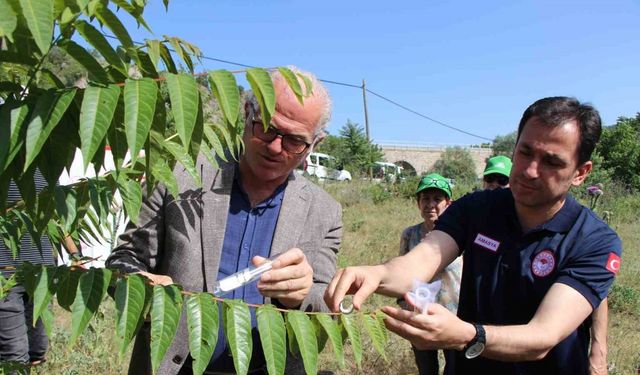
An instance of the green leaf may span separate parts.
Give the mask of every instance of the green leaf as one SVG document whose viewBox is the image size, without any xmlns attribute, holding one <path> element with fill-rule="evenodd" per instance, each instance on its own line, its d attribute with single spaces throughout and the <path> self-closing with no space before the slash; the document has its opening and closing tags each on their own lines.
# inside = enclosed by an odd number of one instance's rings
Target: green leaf
<svg viewBox="0 0 640 375">
<path fill-rule="evenodd" d="M 304 96 L 306 97 L 312 94 L 313 90 L 313 85 L 311 79 L 306 75 L 301 73 L 297 73 L 297 76 L 302 79 L 305 85 L 305 91 Z"/>
<path fill-rule="evenodd" d="M 76 297 L 76 293 L 79 279 L 84 272 L 77 270 L 71 270 L 65 266 L 61 266 L 57 274 L 59 280 L 59 284 L 56 296 L 59 305 L 64 309 L 71 312 L 71 307 Z"/>
<path fill-rule="evenodd" d="M 160 55 L 167 69 L 170 73 L 177 74 L 178 72 L 174 61 L 168 48 L 164 43 L 160 43 Z"/>
<path fill-rule="evenodd" d="M 297 310 L 292 310 L 287 312 L 287 322 L 291 327 L 295 335 L 307 374 L 317 374 L 317 368 L 318 350 L 314 327 L 309 318 L 304 312 Z"/>
<path fill-rule="evenodd" d="M 142 204 L 142 189 L 139 182 L 129 178 L 125 173 L 119 175 L 117 180 L 118 188 L 122 196 L 123 203 L 128 217 L 133 223 L 137 222 L 138 217 Z"/>
<path fill-rule="evenodd" d="M 150 32 L 152 31 L 142 16 L 142 13 L 144 9 L 144 5 L 141 7 L 137 7 L 130 4 L 125 0 L 111 0 L 115 5 L 123 9 L 133 17 L 138 23 L 138 25 L 142 25 L 144 27 Z"/>
<path fill-rule="evenodd" d="M 160 71 L 159 61 L 160 59 L 160 41 L 158 40 L 145 40 L 145 44 L 147 45 L 147 52 L 150 59 L 156 71 Z"/>
<path fill-rule="evenodd" d="M 103 268 L 98 269 L 92 268 L 81 276 L 79 280 L 75 299 L 71 307 L 72 313 L 72 330 L 69 342 L 69 347 L 73 346 L 78 337 L 86 328 L 91 318 L 97 313 L 99 305 L 106 295 L 111 276 L 111 270 Z"/>
<path fill-rule="evenodd" d="M 177 132 L 182 142 L 183 146 L 189 147 L 190 141 L 195 125 L 198 113 L 199 93 L 196 81 L 193 76 L 182 73 L 180 74 L 167 74 L 165 75 Z"/>
<path fill-rule="evenodd" d="M 275 93 L 272 81 L 270 75 L 266 70 L 258 68 L 252 68 L 247 70 L 246 77 L 250 84 L 253 92 L 260 106 L 263 124 L 266 129 L 270 124 L 272 116 L 275 110 L 276 101 L 275 100 Z"/>
<path fill-rule="evenodd" d="M 42 312 L 40 317 L 46 333 L 48 337 L 53 337 L 53 331 L 55 322 L 54 321 L 54 317 L 52 312 L 47 306 Z"/>
<path fill-rule="evenodd" d="M 105 5 L 100 3 L 96 9 L 96 16 L 100 22 L 108 27 L 118 39 L 124 48 L 128 51 L 134 47 L 133 42 L 127 30 L 122 23 L 118 17 Z"/>
<path fill-rule="evenodd" d="M 176 333 L 180 319 L 182 308 L 182 293 L 176 284 L 167 286 L 157 285 L 153 287 L 153 301 L 151 307 L 151 361 L 153 373 L 156 374 L 160 364 Z"/>
<path fill-rule="evenodd" d="M 238 159 L 238 155 L 235 154 L 234 139 L 231 135 L 226 125 L 222 124 L 217 126 L 216 126 L 215 130 L 221 134 L 225 142 L 225 148 L 230 151 L 232 157 L 236 160 Z"/>
<path fill-rule="evenodd" d="M 79 132 L 81 141 L 81 147 L 84 163 L 85 172 L 89 163 L 102 143 L 106 135 L 115 111 L 120 93 L 120 88 L 116 85 L 110 85 L 106 87 L 89 86 L 85 91 L 80 114 L 80 128 Z"/>
<path fill-rule="evenodd" d="M 343 343 L 341 334 L 340 329 L 337 322 L 331 316 L 324 314 L 316 314 L 315 318 L 325 331 L 327 334 L 332 345 L 333 350 L 338 361 L 340 368 L 344 368 L 345 362 Z"/>
<path fill-rule="evenodd" d="M 90 45 L 96 49 L 107 62 L 125 75 L 128 75 L 128 69 L 126 65 L 111 46 L 102 33 L 90 24 L 83 20 L 79 20 L 73 24 L 80 34 Z"/>
<path fill-rule="evenodd" d="M 193 361 L 192 368 L 194 374 L 202 374 L 207 367 L 213 354 L 218 338 L 218 326 L 219 322 L 218 311 L 218 306 L 212 295 L 208 293 L 197 293 L 199 294 L 189 296 L 186 301 L 187 311 L 187 320 L 189 335 L 189 348 Z"/>
<path fill-rule="evenodd" d="M 24 137 L 24 130 L 26 130 L 26 118 L 29 111 L 29 107 L 26 103 L 10 100 L 0 106 L 0 174 L 4 172 L 16 156 L 22 145 Z"/>
<path fill-rule="evenodd" d="M 300 352 L 296 338 L 292 327 L 290 324 L 286 324 L 287 339 L 289 351 L 295 356 Z M 287 316 L 287 321 L 288 319 L 288 313 Z"/>
<path fill-rule="evenodd" d="M 328 336 L 326 332 L 318 321 L 313 314 L 312 316 L 310 316 L 311 321 L 314 327 L 314 332 L 316 336 L 317 340 L 318 353 L 321 353 L 324 349 L 328 340 Z"/>
<path fill-rule="evenodd" d="M 237 374 L 242 375 L 247 374 L 252 353 L 253 347 L 251 332 L 251 315 L 248 307 L 244 302 L 237 300 L 230 300 L 228 299 L 223 301 L 223 317 L 224 329 L 233 357 L 235 370 Z"/>
<path fill-rule="evenodd" d="M 224 116 L 229 124 L 235 125 L 238 119 L 240 104 L 240 96 L 235 78 L 231 72 L 224 70 L 209 71 L 208 77 L 211 89 L 215 97 L 223 112 Z"/>
<path fill-rule="evenodd" d="M 170 43 L 174 50 L 186 64 L 189 71 L 193 74 L 193 63 L 189 55 L 183 48 L 181 44 L 181 39 L 176 37 L 169 37 L 165 35 L 164 38 Z"/>
<path fill-rule="evenodd" d="M 54 22 L 53 15 L 54 17 L 53 0 L 18 0 L 22 9 L 22 14 L 25 19 L 30 32 L 34 39 L 38 47 L 43 55 L 47 53 L 51 45 L 53 33 Z M 4 8 L 3 11 L 8 8 Z"/>
<path fill-rule="evenodd" d="M 57 268 L 53 266 L 43 266 L 37 274 L 35 290 L 33 294 L 33 318 L 31 324 L 35 325 L 39 317 L 44 313 L 52 299 L 52 298 L 56 291 L 55 281 Z"/>
<path fill-rule="evenodd" d="M 215 124 L 205 123 L 203 127 L 205 138 L 209 143 L 215 152 L 217 156 L 221 158 L 222 160 L 227 161 L 223 146 L 218 137 L 218 136 L 212 128 L 216 126 Z"/>
<path fill-rule="evenodd" d="M 303 105 L 303 96 L 302 89 L 299 82 L 296 74 L 288 68 L 284 67 L 279 67 L 278 70 L 285 79 L 289 86 L 292 90 L 301 105 Z"/>
<path fill-rule="evenodd" d="M 378 324 L 381 328 L 381 332 L 383 333 L 385 344 L 389 339 L 389 333 L 384 322 L 385 315 L 382 311 L 377 311 L 375 314 Z"/>
<path fill-rule="evenodd" d="M 116 308 L 116 333 L 121 344 L 119 354 L 121 359 L 124 354 L 129 344 L 140 328 L 144 319 L 143 313 L 145 309 L 146 302 L 148 301 L 146 281 L 140 274 L 133 274 L 117 280 L 114 299 Z"/>
<path fill-rule="evenodd" d="M 14 42 L 13 33 L 16 28 L 17 24 L 17 17 L 15 13 L 7 0 L 0 0 L 0 9 L 4 9 L 0 14 L 0 37 L 6 36 L 9 41 Z"/>
<path fill-rule="evenodd" d="M 31 165 L 40 152 L 44 143 L 48 140 L 51 133 L 58 124 L 64 113 L 67 109 L 75 96 L 76 89 L 59 92 L 51 90 L 41 95 L 30 117 L 26 132 L 26 158 L 23 171 L 26 171 Z"/>
<path fill-rule="evenodd" d="M 381 327 L 375 313 L 373 314 L 363 314 L 362 317 L 364 324 L 365 329 L 368 333 L 373 343 L 373 345 L 377 352 L 382 356 L 384 360 L 388 362 L 388 359 L 385 352 L 385 342 L 386 340 L 384 331 L 387 329 L 383 326 Z"/>
<path fill-rule="evenodd" d="M 62 222 L 65 233 L 70 233 L 77 216 L 77 191 L 68 186 L 56 186 L 55 189 L 54 197 L 56 205 L 56 211 L 61 222 Z"/>
<path fill-rule="evenodd" d="M 156 99 L 158 90 L 156 82 L 150 78 L 143 78 L 139 80 L 127 79 L 125 83 L 124 92 L 124 100 L 125 108 L 124 121 L 127 141 L 132 159 L 131 164 L 135 166 L 139 151 L 142 149 L 150 130 L 155 110 Z"/>
<path fill-rule="evenodd" d="M 164 141 L 163 145 L 167 151 L 168 150 L 174 158 L 180 162 L 199 187 L 201 187 L 202 183 L 193 161 L 182 147 L 178 144 L 174 142 L 170 141 Z"/>
<path fill-rule="evenodd" d="M 217 160 L 215 156 L 215 153 L 206 142 L 202 142 L 201 148 L 202 152 L 207 160 L 211 165 L 213 167 L 216 169 L 219 169 L 219 165 Z"/>
<path fill-rule="evenodd" d="M 256 312 L 258 329 L 263 350 L 266 361 L 268 372 L 271 375 L 284 374 L 286 359 L 286 331 L 284 319 L 281 313 L 274 308 L 273 305 L 264 305 L 257 308 Z"/>
<path fill-rule="evenodd" d="M 357 366 L 360 367 L 362 360 L 362 345 L 361 341 L 360 332 L 356 324 L 356 320 L 354 314 L 341 314 L 340 317 L 342 326 L 346 331 L 351 344 Z"/>
<path fill-rule="evenodd" d="M 32 240 L 32 244 L 35 244 L 40 253 L 42 252 L 41 245 L 41 236 L 34 224 L 26 213 L 20 210 L 13 210 L 12 213 L 19 218 L 29 233 Z"/>
<path fill-rule="evenodd" d="M 157 161 L 155 165 L 152 167 L 151 172 L 155 178 L 166 186 L 170 194 L 177 198 L 179 193 L 177 180 L 176 179 L 171 168 L 168 165 L 166 160 L 162 159 Z"/>
<path fill-rule="evenodd" d="M 56 45 L 61 48 L 69 54 L 69 56 L 75 60 L 87 70 L 90 80 L 100 83 L 106 84 L 109 80 L 108 76 L 105 70 L 91 54 L 85 49 L 73 41 L 64 39 Z"/>
</svg>

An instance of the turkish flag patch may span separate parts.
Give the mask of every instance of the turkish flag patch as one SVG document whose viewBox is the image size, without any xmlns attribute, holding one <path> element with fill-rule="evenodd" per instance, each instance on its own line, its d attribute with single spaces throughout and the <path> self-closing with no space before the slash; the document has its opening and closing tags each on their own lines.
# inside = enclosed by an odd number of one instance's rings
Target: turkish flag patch
<svg viewBox="0 0 640 375">
<path fill-rule="evenodd" d="M 619 273 L 621 262 L 621 258 L 617 255 L 615 253 L 611 252 L 607 261 L 606 265 L 606 269 L 615 274 Z"/>
</svg>

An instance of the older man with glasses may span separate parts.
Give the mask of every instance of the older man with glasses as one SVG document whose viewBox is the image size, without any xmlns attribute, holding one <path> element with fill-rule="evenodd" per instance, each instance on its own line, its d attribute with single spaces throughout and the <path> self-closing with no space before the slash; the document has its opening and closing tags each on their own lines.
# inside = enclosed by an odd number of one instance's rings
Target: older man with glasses
<svg viewBox="0 0 640 375">
<path fill-rule="evenodd" d="M 107 262 L 107 266 L 130 272 L 140 272 L 158 284 L 179 283 L 187 290 L 213 292 L 215 282 L 249 266 L 262 264 L 266 258 L 274 259 L 272 268 L 257 281 L 243 286 L 224 296 L 254 304 L 271 303 L 284 308 L 312 311 L 328 310 L 322 296 L 336 269 L 336 258 L 342 235 L 341 206 L 324 191 L 304 178 L 292 172 L 325 136 L 324 130 L 329 120 L 331 105 L 327 90 L 310 74 L 291 68 L 296 74 L 308 76 L 312 83 L 312 92 L 300 103 L 282 76 L 277 71 L 272 74 L 276 99 L 276 107 L 268 127 L 264 127 L 255 97 L 249 98 L 245 106 L 244 152 L 239 162 L 221 163 L 220 168 L 212 168 L 202 157 L 198 165 L 202 173 L 202 188 L 196 186 L 189 175 L 179 167 L 175 171 L 182 192 L 174 198 L 162 184 L 145 200 L 137 223 L 129 225 Z M 157 374 L 192 374 L 186 322 L 184 318 Z M 129 370 L 129 374 L 150 374 L 149 357 L 149 326 L 138 335 Z M 213 357 L 205 373 L 236 374 L 225 337 L 221 328 Z M 249 374 L 266 374 L 265 361 L 256 327 L 255 310 L 252 309 L 253 349 Z M 304 373 L 299 357 L 288 359 L 286 374 Z"/>
</svg>

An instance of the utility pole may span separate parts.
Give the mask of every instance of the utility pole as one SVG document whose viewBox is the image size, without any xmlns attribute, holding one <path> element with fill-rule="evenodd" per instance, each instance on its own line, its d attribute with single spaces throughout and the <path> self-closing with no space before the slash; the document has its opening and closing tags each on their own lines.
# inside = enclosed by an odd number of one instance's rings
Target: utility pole
<svg viewBox="0 0 640 375">
<path fill-rule="evenodd" d="M 366 84 L 364 78 L 362 81 L 362 91 L 364 108 L 365 122 L 366 135 L 367 141 L 370 141 L 370 133 L 369 129 L 368 112 L 367 108 L 366 91 Z"/>
</svg>

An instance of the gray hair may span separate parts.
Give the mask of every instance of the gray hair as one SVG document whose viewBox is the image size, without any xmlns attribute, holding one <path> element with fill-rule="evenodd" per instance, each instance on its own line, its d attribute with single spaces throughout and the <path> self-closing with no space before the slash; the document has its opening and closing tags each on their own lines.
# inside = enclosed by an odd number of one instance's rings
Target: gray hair
<svg viewBox="0 0 640 375">
<path fill-rule="evenodd" d="M 302 70 L 294 66 L 287 66 L 295 75 L 303 75 L 307 77 L 311 83 L 312 89 L 310 94 L 317 98 L 323 102 L 322 111 L 319 122 L 316 126 L 316 128 L 314 136 L 322 135 L 325 131 L 331 118 L 332 108 L 332 103 L 328 92 L 326 88 L 314 74 Z M 256 97 L 253 92 L 247 94 L 246 100 L 249 104 L 253 113 L 260 113 L 260 106 Z M 274 69 L 270 71 L 271 80 L 275 82 L 284 79 L 277 69 Z M 304 91 L 305 89 L 305 84 L 302 78 L 298 77 L 298 80 Z"/>
</svg>

